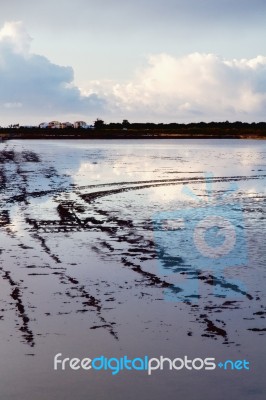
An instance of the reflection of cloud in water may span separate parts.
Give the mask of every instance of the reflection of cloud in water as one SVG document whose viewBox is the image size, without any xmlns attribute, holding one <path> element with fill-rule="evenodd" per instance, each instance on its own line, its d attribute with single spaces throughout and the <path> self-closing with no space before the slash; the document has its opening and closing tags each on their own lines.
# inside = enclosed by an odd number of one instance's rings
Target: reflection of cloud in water
<svg viewBox="0 0 266 400">
<path fill-rule="evenodd" d="M 16 205 L 12 208 L 12 212 L 10 213 L 10 217 L 12 222 L 9 226 L 8 229 L 9 227 L 10 232 L 15 233 L 22 233 L 24 228 L 23 223 L 23 215 L 21 214 L 21 210 L 19 206 L 17 205 Z"/>
<path fill-rule="evenodd" d="M 265 263 L 265 253 L 262 246 L 264 231 L 262 216 L 263 202 L 255 197 L 265 191 L 263 179 L 245 181 L 245 176 L 255 175 L 264 172 L 257 172 L 261 143 L 234 141 L 222 141 L 210 143 L 206 141 L 180 141 L 100 142 L 84 141 L 72 142 L 26 141 L 8 143 L 16 149 L 27 148 L 40 154 L 41 162 L 33 164 L 14 164 L 12 170 L 13 182 L 3 192 L 7 197 L 24 193 L 24 197 L 13 200 L 8 206 L 13 226 L 13 236 L 8 236 L 7 224 L 2 225 L 0 232 L 5 247 L 0 255 L 2 265 L 8 265 L 11 279 L 17 282 L 24 281 L 20 288 L 21 296 L 30 317 L 29 325 L 36 337 L 36 345 L 39 350 L 40 342 L 36 332 L 47 334 L 41 339 L 48 345 L 49 335 L 59 332 L 82 352 L 88 340 L 100 351 L 107 341 L 113 352 L 114 342 L 108 341 L 116 333 L 124 348 L 130 346 L 128 337 L 143 337 L 141 343 L 135 342 L 133 347 L 144 352 L 146 344 L 159 337 L 152 350 L 165 346 L 166 336 L 172 348 L 173 340 L 178 341 L 185 350 L 189 349 L 193 340 L 195 344 L 209 348 L 209 339 L 218 339 L 213 347 L 219 355 L 238 344 L 248 343 L 250 354 L 254 349 L 259 353 L 256 340 L 261 340 L 254 330 L 247 338 L 246 329 L 263 329 L 263 321 L 260 317 L 263 295 L 262 267 Z M 193 193 L 206 202 L 205 172 L 213 172 L 213 196 L 228 194 L 232 176 L 243 176 L 236 183 L 239 189 L 231 195 L 243 201 L 245 217 L 251 237 L 250 246 L 253 252 L 252 265 L 238 271 L 230 270 L 229 274 L 241 274 L 241 278 L 246 279 L 248 293 L 244 295 L 237 288 L 230 286 L 226 276 L 215 281 L 208 271 L 190 269 L 190 279 L 199 280 L 201 289 L 198 307 L 191 307 L 190 303 L 169 304 L 163 301 L 165 288 L 178 296 L 170 284 L 179 284 L 178 278 L 183 277 L 188 265 L 177 253 L 174 259 L 165 254 L 164 260 L 167 271 L 175 269 L 172 275 L 161 276 L 157 268 L 152 217 L 156 212 L 197 206 L 195 200 L 181 191 L 185 182 Z M 240 301 L 227 302 L 225 298 L 214 298 L 212 294 L 214 285 L 221 287 L 224 292 L 233 291 L 241 296 Z M 241 164 L 239 154 L 243 151 L 243 160 L 254 160 L 253 164 Z M 21 332 L 15 327 L 14 336 L 20 346 Z M 38 197 L 33 197 L 27 192 L 43 190 Z M 155 187 L 158 183 L 166 186 Z M 18 165 L 21 170 L 16 174 Z"/>
<path fill-rule="evenodd" d="M 73 183 L 80 185 L 85 184 L 89 182 L 98 181 L 100 180 L 102 175 L 101 173 L 102 169 L 102 165 L 98 164 L 95 164 L 87 162 L 81 162 L 81 163 L 78 170 L 74 172 L 73 176 L 72 174 Z M 106 179 L 106 174 L 105 177 Z"/>
</svg>

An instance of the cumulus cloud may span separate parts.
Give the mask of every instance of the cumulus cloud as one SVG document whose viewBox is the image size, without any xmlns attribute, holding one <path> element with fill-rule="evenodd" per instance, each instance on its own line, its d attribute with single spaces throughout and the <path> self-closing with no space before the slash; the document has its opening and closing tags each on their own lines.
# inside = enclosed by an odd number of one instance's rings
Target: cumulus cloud
<svg viewBox="0 0 266 400">
<path fill-rule="evenodd" d="M 49 116 L 53 119 L 57 119 L 61 116 L 78 116 L 82 118 L 102 116 L 108 120 L 129 119 L 136 121 L 182 121 L 239 120 L 256 121 L 265 119 L 266 103 L 266 57 L 258 56 L 252 59 L 224 59 L 214 54 L 194 53 L 179 58 L 165 53 L 152 55 L 148 58 L 144 67 L 136 72 L 134 79 L 125 83 L 109 81 L 100 81 L 88 82 L 88 86 L 81 89 L 75 86 L 73 69 L 50 62 L 46 57 L 31 53 L 32 39 L 21 22 L 8 22 L 0 31 L 0 111 L 2 115 L 23 116 L 32 120 L 31 116 Z"/>
<path fill-rule="evenodd" d="M 21 22 L 8 22 L 0 31 L 0 108 L 6 112 L 15 108 L 16 112 L 27 113 L 32 112 L 39 115 L 50 115 L 58 113 L 87 114 L 102 110 L 105 102 L 93 93 L 87 96 L 82 95 L 80 91 L 73 83 L 74 77 L 73 69 L 70 67 L 60 66 L 49 61 L 46 57 L 39 55 L 30 53 L 31 39 Z"/>
<path fill-rule="evenodd" d="M 94 90 L 112 100 L 113 113 L 121 111 L 121 115 L 146 117 L 155 120 L 174 120 L 183 119 L 187 121 L 196 120 L 204 120 L 225 119 L 234 120 L 238 119 L 251 120 L 264 119 L 266 108 L 266 57 L 260 56 L 253 59 L 227 60 L 213 54 L 206 54 L 195 53 L 179 58 L 166 54 L 150 55 L 146 66 L 136 73 L 135 79 L 124 84 L 106 84 L 102 86 L 99 82 L 94 85 Z"/>
</svg>

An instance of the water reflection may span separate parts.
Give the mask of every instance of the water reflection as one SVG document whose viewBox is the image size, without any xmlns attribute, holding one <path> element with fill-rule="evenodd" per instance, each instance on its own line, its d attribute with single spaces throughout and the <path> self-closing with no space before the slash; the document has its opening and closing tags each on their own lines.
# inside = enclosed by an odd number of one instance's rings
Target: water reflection
<svg viewBox="0 0 266 400">
<path fill-rule="evenodd" d="M 92 392 L 99 397 L 99 388 L 103 383 L 103 378 L 94 379 L 79 375 L 76 386 L 72 374 L 61 378 L 50 373 L 47 380 L 41 372 L 49 370 L 53 355 L 61 351 L 84 357 L 84 352 L 117 356 L 123 354 L 176 355 L 177 350 L 228 357 L 246 355 L 258 366 L 264 341 L 266 312 L 264 304 L 265 269 L 265 173 L 266 148 L 264 142 L 248 141 L 179 141 L 76 141 L 13 141 L 0 145 L 0 180 L 1 190 L 0 223 L 2 292 L 2 352 L 8 345 L 11 367 L 15 368 L 22 391 L 20 398 L 28 398 L 23 379 L 28 380 L 33 398 L 38 385 L 44 385 L 50 398 L 72 398 L 73 394 L 69 385 L 73 384 L 81 397 L 89 381 Z M 191 248 L 194 226 L 206 217 L 204 210 L 213 208 L 218 200 L 229 197 L 234 205 L 219 207 L 220 217 L 230 221 L 236 228 L 236 246 L 232 259 L 226 259 L 226 270 L 223 257 L 215 260 L 215 268 Z M 173 377 L 162 374 L 149 392 L 155 399 L 163 395 L 158 389 L 159 383 L 167 386 L 171 397 L 176 393 L 177 383 Z M 223 243 L 216 231 L 209 231 L 206 239 L 209 246 L 220 247 Z M 202 392 L 206 398 L 214 391 L 206 374 L 200 378 L 206 385 Z M 133 380 L 128 376 L 122 390 L 123 396 L 130 389 L 135 396 Z M 262 381 L 259 373 L 249 381 L 249 388 L 262 387 Z M 180 239 L 176 235 L 182 226 L 185 215 L 188 233 Z M 177 387 L 187 387 L 191 377 L 183 376 Z M 104 376 L 106 391 L 102 398 L 107 398 L 112 382 Z M 56 397 L 54 389 L 60 380 L 65 389 Z M 10 383 L 14 379 L 3 370 L 6 382 Z M 25 354 L 34 354 L 33 361 L 25 360 Z M 28 366 L 22 374 L 19 369 L 25 362 Z M 199 378 L 195 378 L 194 389 L 200 386 Z M 147 390 L 147 383 L 142 378 L 142 388 Z M 190 398 L 196 396 L 190 384 Z M 154 226 L 157 215 L 157 222 L 163 222 L 163 226 Z M 19 354 L 19 362 L 15 363 L 15 354 Z M 119 390 L 113 390 L 114 395 L 119 397 Z M 30 370 L 37 384 L 29 377 Z M 6 388 L 5 399 L 11 394 Z M 249 396 L 242 392 L 241 399 Z"/>
</svg>

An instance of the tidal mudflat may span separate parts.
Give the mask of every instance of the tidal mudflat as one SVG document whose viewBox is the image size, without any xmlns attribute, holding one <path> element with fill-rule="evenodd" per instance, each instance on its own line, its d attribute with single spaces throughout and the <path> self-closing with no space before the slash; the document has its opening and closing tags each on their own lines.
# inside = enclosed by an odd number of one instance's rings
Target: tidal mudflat
<svg viewBox="0 0 266 400">
<path fill-rule="evenodd" d="M 202 399 L 223 398 L 264 399 L 266 314 L 265 297 L 266 273 L 265 219 L 266 203 L 265 183 L 266 173 L 266 145 L 264 141 L 220 140 L 188 140 L 76 141 L 18 140 L 0 143 L 0 243 L 1 305 L 0 309 L 1 355 L 0 379 L 2 399 L 80 399 L 84 397 L 100 399 L 134 399 L 139 396 L 144 399 L 178 398 L 197 399 L 200 391 Z M 249 372 L 216 370 L 209 373 L 202 371 L 159 371 L 149 377 L 142 372 L 123 371 L 114 377 L 109 372 L 53 371 L 53 358 L 58 352 L 67 357 L 123 356 L 140 357 L 146 355 L 153 357 L 213 357 L 227 359 L 248 359 L 253 367 Z M 169 235 L 167 228 L 157 223 L 163 216 L 182 215 L 182 210 L 187 210 L 190 222 L 202 209 L 216 207 L 221 203 L 222 216 L 241 214 L 241 222 L 236 225 L 237 235 L 243 238 L 237 248 L 241 265 L 236 263 L 226 270 L 219 268 L 219 256 L 211 268 L 204 266 L 194 253 L 192 225 L 171 227 Z M 182 237 L 178 234 L 181 228 L 186 230 Z"/>
</svg>

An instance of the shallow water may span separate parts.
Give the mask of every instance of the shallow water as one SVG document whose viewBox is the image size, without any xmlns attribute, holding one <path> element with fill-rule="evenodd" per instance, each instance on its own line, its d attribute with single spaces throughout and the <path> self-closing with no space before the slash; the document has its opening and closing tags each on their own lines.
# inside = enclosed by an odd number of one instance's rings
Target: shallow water
<svg viewBox="0 0 266 400">
<path fill-rule="evenodd" d="M 199 399 L 224 399 L 227 395 L 232 399 L 264 399 L 266 313 L 265 304 L 266 260 L 265 237 L 265 211 L 266 143 L 261 141 L 224 140 L 132 141 L 25 141 L 8 141 L 0 144 L 0 184 L 1 190 L 0 227 L 1 298 L 0 323 L 1 341 L 0 386 L 2 399 L 80 399 L 86 396 L 98 399 L 134 399 L 138 396 L 147 399 L 175 398 Z M 218 368 L 214 371 L 155 371 L 150 377 L 143 371 L 123 371 L 113 377 L 109 371 L 53 371 L 53 357 L 60 352 L 66 357 L 144 357 L 214 357 L 219 361 L 245 359 L 250 361 L 251 371 L 225 371 Z"/>
</svg>

